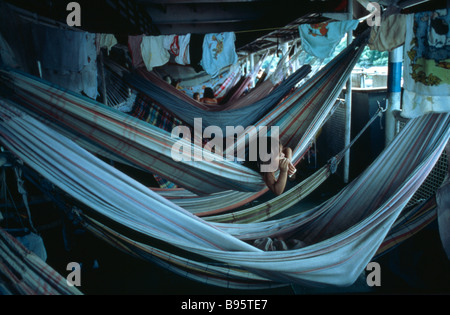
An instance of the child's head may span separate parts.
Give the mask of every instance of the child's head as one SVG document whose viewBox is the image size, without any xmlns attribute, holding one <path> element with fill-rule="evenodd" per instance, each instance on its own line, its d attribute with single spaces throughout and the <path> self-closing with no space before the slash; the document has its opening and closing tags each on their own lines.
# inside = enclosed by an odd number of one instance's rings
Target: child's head
<svg viewBox="0 0 450 315">
<path fill-rule="evenodd" d="M 212 89 L 213 88 L 207 87 L 204 90 L 204 98 L 213 98 L 215 97 L 214 92 Z"/>
<path fill-rule="evenodd" d="M 281 155 L 282 155 L 283 146 L 279 143 L 279 139 L 269 136 L 264 137 L 260 137 L 258 140 L 258 166 L 260 172 L 274 172 L 278 169 Z"/>
</svg>

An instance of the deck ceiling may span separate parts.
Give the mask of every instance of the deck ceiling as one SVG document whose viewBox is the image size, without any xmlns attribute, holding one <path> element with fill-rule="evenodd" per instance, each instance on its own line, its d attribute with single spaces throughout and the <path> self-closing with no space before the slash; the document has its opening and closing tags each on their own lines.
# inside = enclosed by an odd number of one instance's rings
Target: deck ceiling
<svg viewBox="0 0 450 315">
<path fill-rule="evenodd" d="M 135 0 L 146 9 L 148 14 L 151 18 L 154 26 L 163 34 L 178 34 L 197 33 L 201 34 L 223 32 L 235 32 L 237 49 L 257 50 L 281 41 L 286 41 L 295 37 L 298 33 L 298 24 L 322 21 L 326 20 L 319 15 L 323 12 L 346 12 L 346 0 L 342 1 L 331 0 L 317 1 L 267 0 L 238 0 L 218 1 L 196 0 Z M 257 38 L 261 38 L 271 33 L 264 41 L 254 42 Z"/>
<path fill-rule="evenodd" d="M 227 0 L 223 1 L 201 0 L 78 0 L 81 10 L 82 29 L 92 32 L 107 33 L 112 33 L 125 43 L 128 35 L 136 34 L 161 35 L 196 33 L 201 34 L 224 32 L 236 32 L 236 47 L 239 52 L 253 52 L 269 48 L 298 37 L 298 24 L 312 23 L 329 20 L 329 13 L 336 14 L 346 14 L 349 0 Z M 66 6 L 69 0 L 5 0 L 8 2 L 37 14 L 64 23 L 67 15 Z M 446 0 L 377 0 L 384 8 L 396 3 L 402 9 L 421 7 L 426 10 L 432 7 L 430 3 L 439 7 L 446 6 Z M 369 0 L 352 0 L 355 18 L 368 14 L 363 5 Z"/>
</svg>

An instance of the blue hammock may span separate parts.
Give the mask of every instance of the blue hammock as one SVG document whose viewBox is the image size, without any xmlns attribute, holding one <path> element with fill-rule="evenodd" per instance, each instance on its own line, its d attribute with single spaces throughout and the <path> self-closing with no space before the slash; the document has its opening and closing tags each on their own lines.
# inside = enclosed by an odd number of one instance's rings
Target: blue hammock
<svg viewBox="0 0 450 315">
<path fill-rule="evenodd" d="M 125 73 L 124 78 L 126 82 L 139 91 L 146 95 L 191 126 L 194 126 L 194 118 L 202 118 L 202 128 L 212 125 L 217 126 L 223 129 L 228 125 L 248 127 L 253 124 L 266 114 L 266 113 L 287 95 L 296 84 L 310 73 L 311 69 L 311 65 L 304 65 L 288 78 L 284 81 L 267 96 L 249 105 L 242 108 L 232 109 L 218 112 L 214 111 L 207 111 L 192 105 L 171 92 L 160 87 L 140 76 L 134 73 Z"/>
</svg>

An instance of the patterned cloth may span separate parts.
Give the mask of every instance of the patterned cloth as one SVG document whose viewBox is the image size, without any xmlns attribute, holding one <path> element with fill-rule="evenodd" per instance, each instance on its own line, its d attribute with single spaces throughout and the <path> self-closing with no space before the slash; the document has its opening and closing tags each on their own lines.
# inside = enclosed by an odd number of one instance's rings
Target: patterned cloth
<svg viewBox="0 0 450 315">
<path fill-rule="evenodd" d="M 175 62 L 182 65 L 189 65 L 190 63 L 189 45 L 191 34 L 185 35 L 168 35 L 164 36 L 164 48 L 168 50 L 170 54 L 174 56 Z"/>
<path fill-rule="evenodd" d="M 450 16 L 447 9 L 443 9 L 432 12 L 422 12 L 415 14 L 408 15 L 406 25 L 405 57 L 404 64 L 404 90 L 402 104 L 402 116 L 409 118 L 414 118 L 431 112 L 440 113 L 450 111 L 450 28 L 449 30 Z"/>
<path fill-rule="evenodd" d="M 356 28 L 359 22 L 358 20 L 349 20 L 351 21 L 326 22 L 315 24 L 303 24 L 299 26 L 299 30 L 302 48 L 308 53 L 321 59 L 324 59 L 331 56 L 336 47 L 347 32 Z"/>
<path fill-rule="evenodd" d="M 236 38 L 234 32 L 226 32 L 222 33 L 214 34 L 209 34 L 205 35 L 203 43 L 203 50 L 201 64 L 205 71 L 213 77 L 217 76 L 222 68 L 233 64 L 238 61 L 238 57 L 235 50 L 235 40 Z"/>
</svg>

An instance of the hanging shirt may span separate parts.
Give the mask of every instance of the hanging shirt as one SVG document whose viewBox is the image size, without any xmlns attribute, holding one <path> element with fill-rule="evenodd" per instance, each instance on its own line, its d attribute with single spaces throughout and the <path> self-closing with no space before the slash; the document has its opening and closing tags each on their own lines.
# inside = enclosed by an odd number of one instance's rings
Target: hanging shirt
<svg viewBox="0 0 450 315">
<path fill-rule="evenodd" d="M 299 30 L 301 41 L 302 49 L 308 53 L 321 59 L 324 59 L 331 56 L 334 50 L 344 36 L 348 31 L 356 29 L 359 22 L 358 20 L 350 20 L 348 21 L 326 22 L 315 24 L 303 24 L 299 26 Z"/>
<path fill-rule="evenodd" d="M 161 66 L 167 63 L 170 58 L 170 54 L 168 50 L 164 46 L 164 36 L 143 36 L 141 44 L 141 50 L 142 58 L 147 69 L 150 71 L 155 67 Z"/>
<path fill-rule="evenodd" d="M 97 52 L 97 56 L 99 53 L 101 48 L 106 48 L 107 50 L 108 56 L 112 47 L 114 47 L 118 42 L 116 38 L 113 34 L 97 34 L 96 37 L 96 42 Z"/>
<path fill-rule="evenodd" d="M 94 100 L 98 95 L 96 34 L 85 32 L 59 29 L 42 25 L 38 25 L 32 28 L 33 40 L 37 59 L 41 65 L 43 79 L 47 80 L 69 90 L 79 93 L 83 93 Z"/>
<path fill-rule="evenodd" d="M 190 64 L 190 57 L 189 46 L 191 34 L 185 35 L 168 35 L 164 36 L 164 40 L 163 42 L 164 48 L 168 50 L 170 54 L 174 56 L 175 62 L 182 65 L 186 65 Z"/>
<path fill-rule="evenodd" d="M 235 44 L 235 40 L 236 38 L 234 32 L 225 32 L 223 33 L 213 34 L 209 34 L 205 35 L 202 48 L 203 48 L 202 55 L 201 65 L 205 71 L 213 77 L 213 78 L 217 76 L 222 68 L 233 64 L 238 61 L 238 57 L 236 53 Z"/>
<path fill-rule="evenodd" d="M 437 113 L 450 112 L 450 28 L 449 30 L 450 19 L 449 10 L 444 9 L 431 12 L 422 12 L 408 15 L 406 22 L 406 31 L 404 69 L 403 77 L 404 81 L 404 90 L 402 102 L 402 116 L 408 118 L 414 118 L 432 112 Z"/>
</svg>

